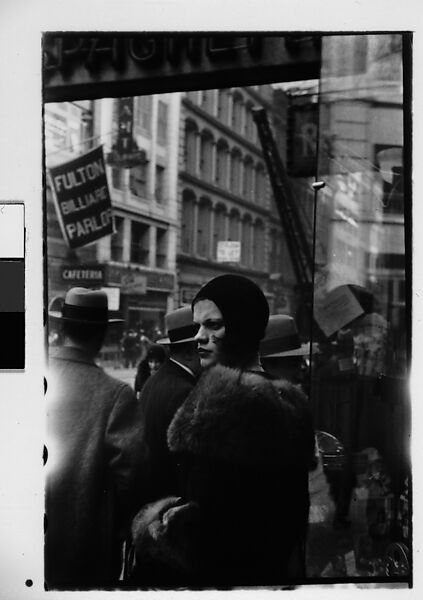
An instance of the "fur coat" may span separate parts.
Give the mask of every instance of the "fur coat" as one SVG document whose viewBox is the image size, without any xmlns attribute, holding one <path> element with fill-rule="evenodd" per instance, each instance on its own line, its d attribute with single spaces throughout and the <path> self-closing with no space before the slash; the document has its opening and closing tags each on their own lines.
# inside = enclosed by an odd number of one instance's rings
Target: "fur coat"
<svg viewBox="0 0 423 600">
<path fill-rule="evenodd" d="M 217 365 L 206 371 L 175 415 L 168 429 L 168 446 L 179 468 L 180 495 L 149 506 L 138 514 L 133 524 L 133 535 L 140 566 L 147 555 L 167 568 L 155 570 L 155 586 L 164 587 L 185 585 L 202 588 L 283 585 L 303 576 L 303 552 L 308 516 L 308 469 L 314 455 L 314 434 L 306 398 L 297 387 L 285 381 L 273 381 L 263 373 L 243 372 Z"/>
</svg>

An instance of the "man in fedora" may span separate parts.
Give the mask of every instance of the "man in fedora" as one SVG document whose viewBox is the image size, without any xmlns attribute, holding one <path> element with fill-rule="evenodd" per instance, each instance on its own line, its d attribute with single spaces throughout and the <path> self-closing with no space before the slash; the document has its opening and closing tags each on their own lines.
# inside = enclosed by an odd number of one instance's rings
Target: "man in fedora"
<svg viewBox="0 0 423 600">
<path fill-rule="evenodd" d="M 159 498 L 176 493 L 177 485 L 175 467 L 171 459 L 167 443 L 167 429 L 176 411 L 185 399 L 194 386 L 200 373 L 200 363 L 194 339 L 198 329 L 194 324 L 192 318 L 192 312 L 190 307 L 182 307 L 170 312 L 164 316 L 168 336 L 155 342 L 167 346 L 170 355 L 155 374 L 148 379 L 141 393 L 141 402 L 144 420 L 143 434 L 148 467 L 148 481 L 146 501 L 150 502 Z"/>
<path fill-rule="evenodd" d="M 126 528 L 137 505 L 137 488 L 141 478 L 142 451 L 139 408 L 132 390 L 128 385 L 109 376 L 95 362 L 95 357 L 101 348 L 108 325 L 119 320 L 109 318 L 107 296 L 103 291 L 80 288 L 72 288 L 67 292 L 61 313 L 51 312 L 50 316 L 59 320 L 64 341 L 63 346 L 51 349 L 47 382 L 47 452 L 45 568 L 47 589 L 78 589 L 101 588 L 117 585 L 120 573 L 122 550 L 122 541 L 126 536 Z"/>
<path fill-rule="evenodd" d="M 284 314 L 282 315 L 270 315 L 265 335 L 260 344 L 260 359 L 263 367 L 267 372 L 276 377 L 281 377 L 295 383 L 305 384 L 304 377 L 307 367 L 307 361 L 311 355 L 317 353 L 317 344 L 301 343 L 295 321 L 292 316 Z"/>
</svg>

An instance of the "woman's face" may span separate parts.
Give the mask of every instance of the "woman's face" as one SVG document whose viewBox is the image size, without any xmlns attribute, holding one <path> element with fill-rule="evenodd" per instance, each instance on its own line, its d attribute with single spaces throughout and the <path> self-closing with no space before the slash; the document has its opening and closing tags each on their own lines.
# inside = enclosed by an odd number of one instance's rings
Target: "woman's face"
<svg viewBox="0 0 423 600">
<path fill-rule="evenodd" d="M 202 368 L 209 367 L 220 362 L 220 345 L 225 333 L 225 327 L 221 311 L 213 301 L 205 299 L 199 301 L 194 305 L 193 312 L 193 322 L 199 325 L 199 329 L 195 338 Z"/>
<path fill-rule="evenodd" d="M 155 373 L 160 367 L 162 363 L 157 359 L 156 358 L 152 358 L 148 360 L 148 363 L 150 371 L 151 374 Z"/>
</svg>

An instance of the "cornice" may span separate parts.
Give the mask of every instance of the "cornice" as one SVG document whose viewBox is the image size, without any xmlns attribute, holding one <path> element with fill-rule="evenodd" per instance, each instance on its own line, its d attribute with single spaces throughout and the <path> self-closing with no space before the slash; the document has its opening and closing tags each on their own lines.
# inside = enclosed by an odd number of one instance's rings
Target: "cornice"
<svg viewBox="0 0 423 600">
<path fill-rule="evenodd" d="M 262 207 L 246 200 L 241 197 L 236 195 L 213 184 L 205 181 L 185 171 L 180 171 L 180 175 L 181 179 L 190 183 L 219 197 L 230 201 L 251 211 L 253 211 L 267 218 L 270 214 L 270 210 L 264 207 Z"/>
<path fill-rule="evenodd" d="M 207 258 L 202 258 L 181 253 L 178 253 L 176 259 L 179 264 L 189 264 L 199 266 L 224 272 L 231 272 L 262 279 L 267 281 L 270 275 L 262 270 L 264 269 L 254 269 L 241 265 L 235 265 L 228 263 L 220 263 L 214 260 Z"/>
</svg>

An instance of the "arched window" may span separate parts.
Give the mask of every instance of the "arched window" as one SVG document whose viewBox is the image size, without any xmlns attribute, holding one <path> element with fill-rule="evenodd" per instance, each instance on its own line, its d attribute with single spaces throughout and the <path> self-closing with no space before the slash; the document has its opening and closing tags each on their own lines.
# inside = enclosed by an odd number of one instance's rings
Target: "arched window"
<svg viewBox="0 0 423 600">
<path fill-rule="evenodd" d="M 266 179 L 264 167 L 260 162 L 256 167 L 255 192 L 255 199 L 256 203 L 264 207 L 266 203 Z"/>
<path fill-rule="evenodd" d="M 209 200 L 205 198 L 202 198 L 199 203 L 198 214 L 197 239 L 197 246 L 196 253 L 202 257 L 208 257 L 210 253 L 210 222 L 211 204 Z"/>
<path fill-rule="evenodd" d="M 269 266 L 272 273 L 276 273 L 281 272 L 282 268 L 282 232 L 277 229 L 272 229 L 270 236 L 270 241 L 271 245 L 270 252 L 270 262 Z"/>
<path fill-rule="evenodd" d="M 251 157 L 247 156 L 244 162 L 243 187 L 243 195 L 247 200 L 252 200 L 254 196 L 253 181 L 253 161 Z"/>
<path fill-rule="evenodd" d="M 253 245 L 253 231 L 251 215 L 246 214 L 242 222 L 242 233 L 241 256 L 241 261 L 245 266 L 252 267 Z"/>
<path fill-rule="evenodd" d="M 217 256 L 217 245 L 219 241 L 226 241 L 226 209 L 224 205 L 218 204 L 215 209 L 214 223 L 213 240 L 213 256 L 216 260 Z"/>
<path fill-rule="evenodd" d="M 215 96 L 215 90 L 203 90 L 201 93 L 201 107 L 208 112 L 208 113 L 213 114 L 215 113 L 214 108 L 214 104 L 215 104 L 214 100 Z"/>
<path fill-rule="evenodd" d="M 246 116 L 245 135 L 249 141 L 254 143 L 256 140 L 256 126 L 254 121 L 252 112 L 253 106 L 252 102 L 246 102 Z"/>
<path fill-rule="evenodd" d="M 243 133 L 243 121 L 244 123 L 243 117 L 244 105 L 242 95 L 238 92 L 234 92 L 233 97 L 232 123 L 232 128 L 239 133 Z"/>
<path fill-rule="evenodd" d="M 207 181 L 211 181 L 213 176 L 213 148 L 214 142 L 212 134 L 207 130 L 201 133 L 200 148 L 200 175 L 203 179 Z"/>
<path fill-rule="evenodd" d="M 217 144 L 216 151 L 216 184 L 222 188 L 227 188 L 228 177 L 229 155 L 228 145 L 226 141 L 220 139 Z"/>
<path fill-rule="evenodd" d="M 218 92 L 217 115 L 217 118 L 223 123 L 227 125 L 229 121 L 229 102 L 230 98 L 228 89 L 219 89 Z"/>
<path fill-rule="evenodd" d="M 229 241 L 239 241 L 240 239 L 239 222 L 240 224 L 240 213 L 236 209 L 232 209 L 229 216 Z"/>
<path fill-rule="evenodd" d="M 236 149 L 231 152 L 230 184 L 230 189 L 232 193 L 236 194 L 240 194 L 241 182 L 241 164 L 242 162 L 240 150 Z"/>
<path fill-rule="evenodd" d="M 184 190 L 183 194 L 181 228 L 181 249 L 182 253 L 191 254 L 193 253 L 194 227 L 194 219 L 195 197 L 193 193 L 189 190 Z"/>
<path fill-rule="evenodd" d="M 185 165 L 186 171 L 192 174 L 196 174 L 197 154 L 197 141 L 198 131 L 196 125 L 191 121 L 187 119 L 185 127 Z"/>
<path fill-rule="evenodd" d="M 264 223 L 259 219 L 255 220 L 254 229 L 253 255 L 254 264 L 255 268 L 260 270 L 265 268 L 265 234 Z"/>
</svg>

